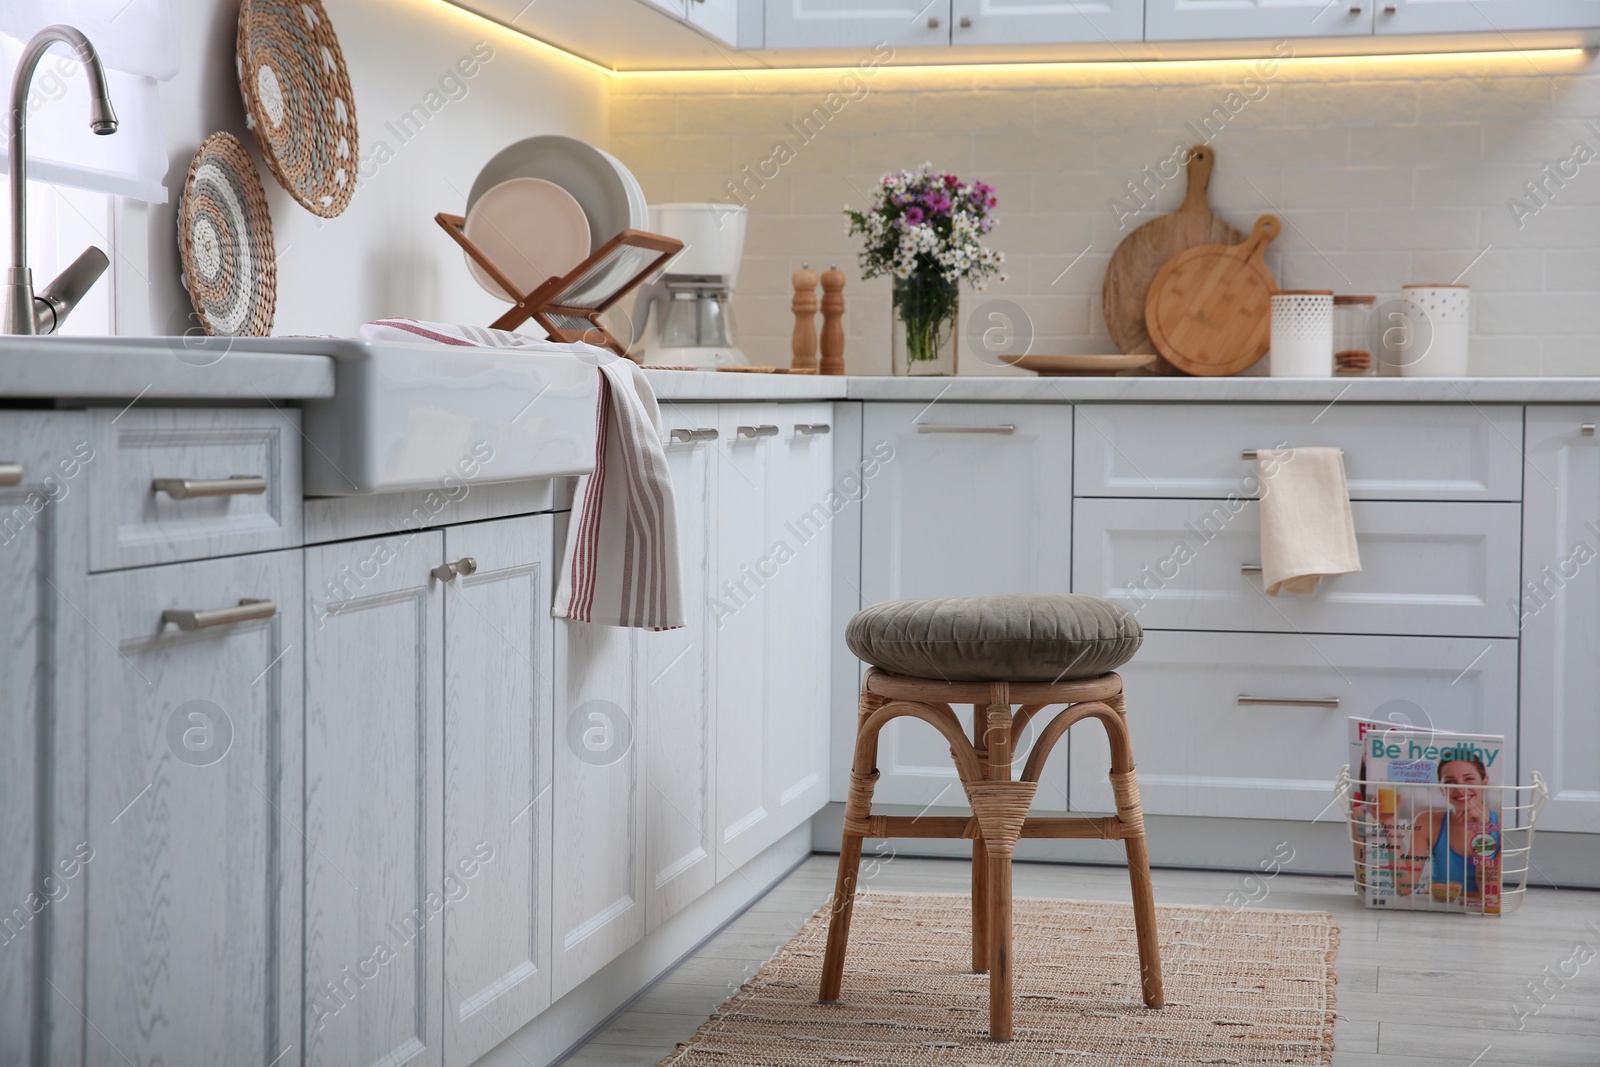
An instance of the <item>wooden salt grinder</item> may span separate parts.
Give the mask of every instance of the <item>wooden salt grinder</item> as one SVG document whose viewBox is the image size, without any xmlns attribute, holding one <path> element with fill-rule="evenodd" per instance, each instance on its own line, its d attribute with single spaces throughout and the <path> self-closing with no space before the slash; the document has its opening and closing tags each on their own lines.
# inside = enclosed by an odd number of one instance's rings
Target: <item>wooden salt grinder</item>
<svg viewBox="0 0 1600 1067">
<path fill-rule="evenodd" d="M 816 291 L 818 276 L 816 272 L 810 270 L 808 264 L 804 264 L 792 276 L 794 291 L 792 305 L 795 321 L 791 345 L 793 356 L 791 367 L 795 370 L 816 370 L 818 366 L 817 360 L 818 340 L 815 318 L 819 306 Z"/>
<path fill-rule="evenodd" d="M 823 324 L 820 342 L 821 355 L 820 373 L 824 375 L 845 375 L 844 353 L 845 339 L 842 318 L 845 308 L 843 291 L 846 281 L 845 275 L 834 266 L 821 274 Z"/>
</svg>

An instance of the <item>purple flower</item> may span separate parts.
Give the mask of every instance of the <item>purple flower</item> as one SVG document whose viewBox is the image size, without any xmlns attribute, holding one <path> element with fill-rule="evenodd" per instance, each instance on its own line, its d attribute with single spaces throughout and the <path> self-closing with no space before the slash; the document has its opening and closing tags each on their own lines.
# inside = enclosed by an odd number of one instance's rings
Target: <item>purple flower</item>
<svg viewBox="0 0 1600 1067">
<path fill-rule="evenodd" d="M 903 216 L 904 220 L 908 226 L 915 226 L 921 224 L 924 220 L 925 216 L 923 211 L 920 207 L 912 206 L 907 209 Z"/>
<path fill-rule="evenodd" d="M 927 196 L 925 203 L 929 211 L 936 215 L 942 215 L 947 214 L 952 206 L 952 202 L 944 193 L 935 191 Z"/>
</svg>

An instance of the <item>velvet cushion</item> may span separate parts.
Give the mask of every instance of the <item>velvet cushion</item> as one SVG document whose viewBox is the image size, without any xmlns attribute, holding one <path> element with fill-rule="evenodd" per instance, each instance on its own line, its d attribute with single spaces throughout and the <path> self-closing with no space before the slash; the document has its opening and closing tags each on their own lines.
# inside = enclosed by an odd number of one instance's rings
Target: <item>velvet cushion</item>
<svg viewBox="0 0 1600 1067">
<path fill-rule="evenodd" d="M 1142 643 L 1142 627 L 1128 610 L 1104 599 L 1079 594 L 1021 594 L 939 599 L 887 601 L 862 611 L 851 620 L 846 631 L 846 644 L 858 658 L 893 674 L 949 681 L 1060 681 L 1092 677 L 1112 671 L 1132 658 Z"/>
</svg>

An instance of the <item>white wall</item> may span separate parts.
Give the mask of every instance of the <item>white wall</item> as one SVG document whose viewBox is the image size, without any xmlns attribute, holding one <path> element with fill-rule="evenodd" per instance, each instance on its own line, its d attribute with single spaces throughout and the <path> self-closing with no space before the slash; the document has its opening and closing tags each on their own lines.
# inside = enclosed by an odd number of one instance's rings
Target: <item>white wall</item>
<svg viewBox="0 0 1600 1067">
<path fill-rule="evenodd" d="M 354 89 L 361 134 L 362 182 L 347 211 L 335 220 L 319 219 L 295 203 L 256 156 L 269 199 L 279 260 L 276 334 L 313 333 L 353 334 L 360 323 L 392 313 L 487 324 L 506 308 L 473 283 L 456 245 L 432 222 L 435 212 L 462 212 L 467 191 L 482 164 L 501 147 L 526 136 L 559 132 L 604 145 L 608 101 L 603 76 L 436 0 L 324 0 L 341 43 Z M 126 204 L 118 221 L 118 332 L 180 334 L 195 326 L 187 296 L 180 287 L 175 220 L 183 176 L 202 138 L 218 130 L 231 131 L 255 151 L 254 135 L 247 131 L 235 73 L 236 0 L 178 0 L 183 70 L 162 88 L 171 200 L 158 209 Z M 461 89 L 440 92 L 440 80 L 482 41 L 493 55 Z M 439 107 L 420 132 L 403 139 L 392 126 L 416 104 Z"/>
</svg>

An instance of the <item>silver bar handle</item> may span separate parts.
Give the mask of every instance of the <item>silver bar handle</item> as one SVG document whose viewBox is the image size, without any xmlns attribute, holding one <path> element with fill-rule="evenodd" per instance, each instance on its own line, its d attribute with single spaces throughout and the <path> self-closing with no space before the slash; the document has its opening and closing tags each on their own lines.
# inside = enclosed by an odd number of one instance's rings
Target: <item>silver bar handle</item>
<svg viewBox="0 0 1600 1067">
<path fill-rule="evenodd" d="M 1015 433 L 1016 426 L 1009 424 L 980 426 L 917 423 L 918 434 L 939 433 L 962 434 L 980 434 L 1011 435 Z"/>
<path fill-rule="evenodd" d="M 1339 697 L 1312 698 L 1288 697 L 1261 697 L 1241 694 L 1236 698 L 1239 706 L 1275 706 L 1317 708 L 1337 708 L 1341 705 Z"/>
<path fill-rule="evenodd" d="M 1260 449 L 1246 449 L 1241 452 L 1241 458 L 1245 460 L 1258 460 Z M 1343 449 L 1339 449 L 1341 456 L 1345 454 Z"/>
<path fill-rule="evenodd" d="M 271 618 L 276 614 L 276 604 L 270 599 L 245 599 L 240 600 L 238 606 L 205 610 L 169 609 L 162 612 L 162 625 L 171 624 L 186 632 L 218 626 Z"/>
<path fill-rule="evenodd" d="M 1259 575 L 1263 573 L 1263 569 L 1262 564 L 1246 563 L 1241 565 L 1240 570 L 1241 575 Z"/>
<path fill-rule="evenodd" d="M 798 435 L 810 436 L 813 435 L 825 435 L 831 433 L 831 428 L 829 424 L 807 424 L 802 423 L 794 425 L 794 432 Z"/>
<path fill-rule="evenodd" d="M 1592 423 L 1586 423 L 1581 426 L 1581 434 L 1585 436 L 1596 436 L 1596 424 Z M 16 484 L 14 481 L 7 484 Z"/>
<path fill-rule="evenodd" d="M 703 428 L 690 429 L 676 428 L 669 431 L 669 439 L 670 443 L 684 444 L 717 439 L 719 435 L 717 429 Z"/>
<path fill-rule="evenodd" d="M 766 424 L 755 426 L 737 426 L 736 432 L 739 439 L 754 439 L 775 436 L 779 433 L 779 427 L 775 425 Z"/>
<path fill-rule="evenodd" d="M 430 573 L 441 582 L 453 581 L 457 576 L 469 576 L 477 572 L 477 564 L 475 559 L 469 556 L 465 556 L 456 561 L 445 563 L 432 569 Z"/>
<path fill-rule="evenodd" d="M 0 488 L 20 485 L 25 475 L 24 465 L 14 462 L 0 462 Z"/>
<path fill-rule="evenodd" d="M 244 495 L 262 495 L 267 489 L 267 478 L 258 476 L 233 475 L 226 479 L 210 480 L 172 478 L 155 478 L 152 483 L 152 492 L 165 493 L 175 501 L 201 497 Z"/>
</svg>

